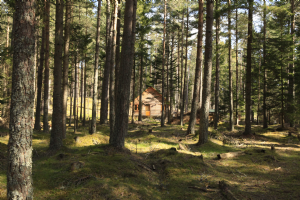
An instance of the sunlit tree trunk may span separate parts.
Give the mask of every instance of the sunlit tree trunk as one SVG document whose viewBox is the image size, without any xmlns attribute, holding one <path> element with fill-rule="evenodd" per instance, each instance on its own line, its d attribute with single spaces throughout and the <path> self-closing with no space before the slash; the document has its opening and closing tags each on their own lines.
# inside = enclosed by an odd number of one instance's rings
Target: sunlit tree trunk
<svg viewBox="0 0 300 200">
<path fill-rule="evenodd" d="M 220 17 L 219 14 L 216 18 L 216 62 L 215 87 L 215 105 L 214 122 L 214 129 L 216 129 L 218 128 L 219 114 L 219 67 L 219 55 L 220 57 L 219 50 L 219 40 L 220 22 Z M 216 0 L 216 11 L 218 11 L 219 4 L 218 0 Z"/>
<path fill-rule="evenodd" d="M 202 145 L 208 141 L 208 129 L 209 103 L 211 94 L 210 89 L 211 91 L 211 82 L 212 60 L 212 44 L 213 28 L 212 30 L 213 22 L 213 0 L 207 0 L 206 8 L 207 10 L 206 21 L 206 25 L 205 54 L 204 73 L 202 97 L 202 105 L 200 113 L 200 117 L 199 138 L 198 145 Z"/>
<path fill-rule="evenodd" d="M 15 41 L 13 59 L 12 88 L 9 132 L 7 167 L 7 199 L 33 199 L 32 174 L 32 136 L 33 132 L 32 128 L 34 115 L 35 79 L 35 65 L 34 61 L 35 51 L 35 0 L 29 0 L 27 1 L 15 1 L 15 31 L 13 35 Z"/>
<path fill-rule="evenodd" d="M 195 134 L 195 127 L 197 115 L 197 111 L 199 107 L 199 100 L 200 84 L 201 72 L 202 52 L 202 48 L 203 28 L 203 0 L 199 0 L 199 8 L 198 15 L 199 13 L 198 26 L 197 51 L 196 66 L 195 73 L 194 88 L 192 104 L 190 119 L 187 134 Z"/>
<path fill-rule="evenodd" d="M 165 43 L 166 27 L 166 17 L 167 11 L 166 6 L 167 8 L 166 1 L 167 0 L 164 0 L 164 24 L 163 41 L 163 50 L 162 67 L 162 104 L 161 121 L 161 127 L 165 126 L 164 125 L 164 121 L 165 103 L 164 86 L 164 74 L 165 58 Z"/>
<path fill-rule="evenodd" d="M 50 32 L 49 28 L 50 10 L 50 0 L 46 1 L 45 14 L 45 63 L 44 82 L 44 107 L 43 126 L 43 130 L 46 134 L 49 130 L 48 121 L 48 113 L 49 95 L 49 50 L 50 46 L 49 33 Z"/>
<path fill-rule="evenodd" d="M 232 1 L 228 0 L 228 60 L 229 78 L 229 115 L 230 113 L 229 122 L 229 131 L 233 131 L 234 130 L 233 115 L 233 97 L 232 77 L 231 60 L 231 12 L 230 5 L 231 7 L 231 2 Z"/>
</svg>

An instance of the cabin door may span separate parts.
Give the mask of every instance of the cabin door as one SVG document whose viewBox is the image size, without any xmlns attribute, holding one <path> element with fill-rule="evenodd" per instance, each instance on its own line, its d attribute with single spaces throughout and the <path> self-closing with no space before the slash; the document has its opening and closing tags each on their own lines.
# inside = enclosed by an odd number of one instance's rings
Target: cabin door
<svg viewBox="0 0 300 200">
<path fill-rule="evenodd" d="M 150 105 L 145 105 L 146 116 L 150 116 Z"/>
</svg>

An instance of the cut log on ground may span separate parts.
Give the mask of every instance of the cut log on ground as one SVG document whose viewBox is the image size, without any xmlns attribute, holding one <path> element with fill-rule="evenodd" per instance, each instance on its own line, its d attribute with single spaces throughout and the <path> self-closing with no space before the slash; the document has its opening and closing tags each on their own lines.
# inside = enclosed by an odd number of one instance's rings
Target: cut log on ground
<svg viewBox="0 0 300 200">
<path fill-rule="evenodd" d="M 241 156 L 241 155 L 245 155 L 245 153 L 243 152 L 227 152 L 229 153 L 218 154 L 217 157 L 219 159 L 231 158 Z"/>
</svg>

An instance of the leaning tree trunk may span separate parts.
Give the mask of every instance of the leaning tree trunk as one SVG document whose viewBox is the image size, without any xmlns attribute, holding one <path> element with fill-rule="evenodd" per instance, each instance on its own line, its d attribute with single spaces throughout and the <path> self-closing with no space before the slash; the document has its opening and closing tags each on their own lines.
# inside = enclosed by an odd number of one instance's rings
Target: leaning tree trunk
<svg viewBox="0 0 300 200">
<path fill-rule="evenodd" d="M 252 45 L 251 47 L 252 39 L 252 20 L 253 4 L 253 0 L 248 0 L 249 4 L 248 21 L 248 32 L 247 51 L 247 58 L 246 77 L 246 113 L 245 126 L 245 130 L 244 134 L 247 135 L 251 135 L 251 51 Z"/>
<path fill-rule="evenodd" d="M 65 139 L 66 135 L 66 117 L 67 111 L 68 91 L 68 81 L 69 61 L 69 53 L 70 33 L 70 29 L 71 9 L 71 0 L 67 0 L 66 3 L 65 23 L 65 31 L 64 44 L 65 44 L 64 48 L 64 52 L 63 71 L 63 122 L 63 136 Z"/>
<path fill-rule="evenodd" d="M 63 1 L 61 0 L 56 0 L 56 12 L 55 35 L 55 44 L 54 67 L 54 81 L 53 100 L 53 112 L 52 116 L 56 116 L 52 118 L 52 127 L 50 141 L 50 149 L 55 150 L 61 148 L 63 144 L 62 142 L 63 136 L 63 129 L 62 118 L 63 120 L 62 111 L 62 103 L 63 105 L 62 98 L 62 88 L 61 90 L 62 82 L 62 61 L 63 39 Z"/>
<path fill-rule="evenodd" d="M 32 174 L 32 136 L 33 132 L 32 127 L 34 115 L 35 79 L 35 65 L 34 61 L 35 51 L 35 0 L 29 0 L 27 1 L 15 1 L 15 31 L 13 35 L 15 42 L 13 60 L 12 87 L 11 104 L 10 117 L 9 134 L 7 168 L 7 199 L 33 199 Z"/>
<path fill-rule="evenodd" d="M 101 107 L 100 120 L 100 124 L 103 124 L 107 122 L 108 112 L 108 92 L 109 78 L 111 58 L 111 50 L 110 45 L 111 41 L 110 36 L 110 2 L 109 0 L 107 1 L 106 16 L 106 58 L 103 76 L 101 99 Z"/>
<path fill-rule="evenodd" d="M 132 71 L 135 36 L 136 14 L 137 0 L 127 0 L 125 5 L 124 24 L 122 46 L 120 65 L 120 74 L 122 70 L 123 76 L 118 76 L 119 80 L 117 88 L 118 89 L 116 99 L 116 116 L 118 116 L 118 120 L 115 121 L 114 135 L 110 139 L 110 144 L 115 147 L 120 148 L 124 148 L 125 140 L 125 135 L 127 134 L 128 124 L 129 99 L 130 93 L 130 84 Z"/>
<path fill-rule="evenodd" d="M 214 122 L 214 129 L 218 130 L 217 129 L 218 127 L 219 115 L 219 67 L 219 55 L 220 57 L 219 50 L 219 40 L 220 22 L 220 18 L 219 14 L 216 18 L 216 62 L 215 87 L 215 105 Z M 218 0 L 216 0 L 216 11 L 218 11 L 219 4 Z"/>
<path fill-rule="evenodd" d="M 100 40 L 100 26 L 101 8 L 101 0 L 98 0 L 98 4 L 97 19 L 97 24 L 96 41 L 95 58 L 94 73 L 94 77 L 93 92 L 93 96 L 92 115 L 92 123 L 90 129 L 90 134 L 92 134 L 96 132 L 96 112 L 97 98 L 98 94 L 97 96 L 98 74 L 99 56 L 99 50 L 100 44 L 99 46 Z"/>
<path fill-rule="evenodd" d="M 42 38 L 40 54 L 40 63 L 38 69 L 38 83 L 37 88 L 38 86 L 37 93 L 36 107 L 35 118 L 35 122 L 34 129 L 40 131 L 41 129 L 40 123 L 41 111 L 41 102 L 42 92 L 43 74 L 44 54 L 45 35 L 45 29 L 43 26 L 42 33 Z M 43 17 L 43 22 L 45 25 L 45 17 Z"/>
<path fill-rule="evenodd" d="M 202 105 L 200 113 L 200 117 L 199 138 L 198 145 L 202 145 L 208 141 L 208 127 L 209 105 L 211 93 L 210 91 L 211 86 L 211 82 L 212 60 L 212 44 L 213 28 L 212 30 L 213 22 L 213 0 L 207 0 L 206 8 L 207 8 L 206 22 L 206 26 L 205 53 L 204 74 L 203 86 L 202 97 Z"/>
<path fill-rule="evenodd" d="M 199 12 L 198 29 L 198 36 L 197 41 L 198 39 L 197 47 L 197 51 L 196 66 L 195 73 L 194 88 L 192 104 L 190 119 L 187 134 L 195 134 L 195 127 L 197 115 L 197 111 L 199 107 L 199 102 L 200 82 L 201 72 L 202 52 L 202 48 L 203 28 L 203 0 L 199 0 L 199 9 L 198 14 Z"/>
<path fill-rule="evenodd" d="M 230 115 L 229 120 L 229 131 L 233 131 L 234 130 L 233 115 L 233 95 L 232 78 L 231 61 L 231 12 L 230 5 L 231 7 L 231 2 L 232 1 L 228 0 L 228 60 L 229 78 L 229 111 Z"/>
<path fill-rule="evenodd" d="M 46 2 L 45 13 L 45 35 L 45 63 L 44 82 L 44 107 L 43 126 L 43 132 L 45 132 L 45 133 L 49 132 L 48 119 L 48 113 L 49 95 L 49 48 L 50 44 L 49 35 L 50 30 L 49 29 L 50 9 L 50 1 L 48 1 Z"/>
</svg>

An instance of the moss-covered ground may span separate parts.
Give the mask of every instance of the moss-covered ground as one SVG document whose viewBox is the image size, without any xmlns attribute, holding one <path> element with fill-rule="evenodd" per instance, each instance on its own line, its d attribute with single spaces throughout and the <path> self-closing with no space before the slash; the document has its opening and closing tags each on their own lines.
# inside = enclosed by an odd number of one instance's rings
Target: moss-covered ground
<svg viewBox="0 0 300 200">
<path fill-rule="evenodd" d="M 64 141 L 65 146 L 59 151 L 53 152 L 48 150 L 49 140 L 49 135 L 41 132 L 34 132 L 33 139 L 33 173 L 34 199 L 51 199 L 55 200 L 72 199 L 112 199 L 147 199 L 151 200 L 160 199 L 229 199 L 219 189 L 219 181 L 225 180 L 231 193 L 238 199 L 300 199 L 300 146 L 297 136 L 298 132 L 294 130 L 291 137 L 287 135 L 290 130 L 276 131 L 275 125 L 265 131 L 261 126 L 253 126 L 254 136 L 249 138 L 240 137 L 244 126 L 235 126 L 236 132 L 226 132 L 226 124 L 221 124 L 218 131 L 210 129 L 209 143 L 201 146 L 195 146 L 199 138 L 192 136 L 185 136 L 187 125 L 182 128 L 177 125 L 168 125 L 161 127 L 153 120 L 146 120 L 141 124 L 129 124 L 129 130 L 126 140 L 126 150 L 120 152 L 108 146 L 109 134 L 109 129 L 108 125 L 97 126 L 97 134 L 89 135 L 87 127 L 79 127 L 75 135 L 71 126 L 68 130 L 67 137 Z M 6 199 L 6 161 L 8 136 L 0 137 L 0 199 Z M 246 154 L 237 157 L 217 160 L 217 154 L 236 151 L 242 151 Z M 6 129 L 0 129 L 1 134 L 9 131 Z M 197 188 L 213 189 L 206 192 Z M 174 146 L 178 151 L 169 150 Z M 276 150 L 270 150 L 273 144 Z M 152 129 L 152 133 L 149 133 L 148 129 Z M 77 137 L 77 141 L 73 138 Z"/>
</svg>

